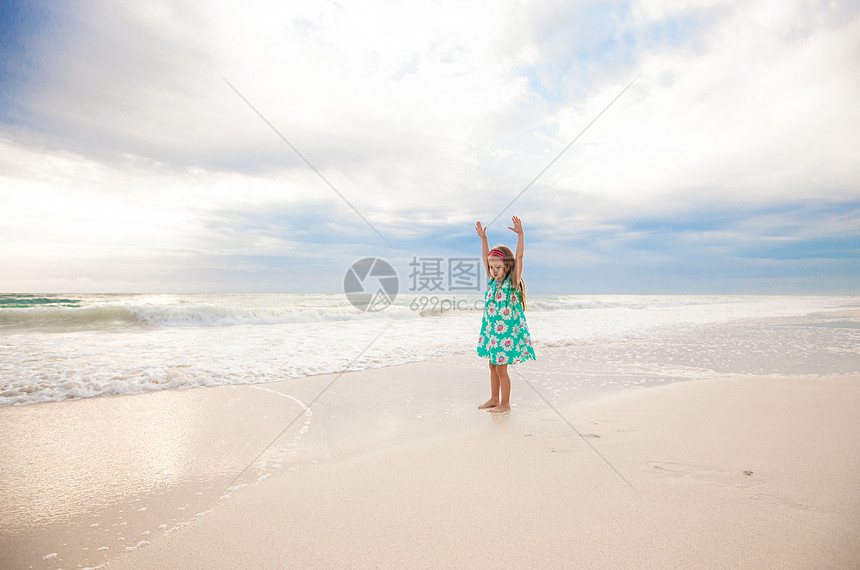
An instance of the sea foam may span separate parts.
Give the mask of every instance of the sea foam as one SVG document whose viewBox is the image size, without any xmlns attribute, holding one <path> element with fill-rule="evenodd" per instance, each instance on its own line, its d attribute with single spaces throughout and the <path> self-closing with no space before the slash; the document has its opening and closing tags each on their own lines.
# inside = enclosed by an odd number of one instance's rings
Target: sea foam
<svg viewBox="0 0 860 570">
<path fill-rule="evenodd" d="M 481 320 L 480 296 L 467 296 L 431 307 L 404 297 L 382 311 L 366 313 L 352 307 L 343 295 L 116 295 L 6 296 L 0 304 L 0 405 L 15 405 L 170 389 L 237 384 L 256 384 L 313 375 L 394 365 L 461 353 L 473 353 Z M 595 343 L 645 337 L 667 331 L 747 319 L 776 318 L 830 310 L 854 301 L 850 298 L 824 297 L 667 296 L 559 296 L 531 296 L 526 315 L 539 357 L 541 347 Z"/>
</svg>

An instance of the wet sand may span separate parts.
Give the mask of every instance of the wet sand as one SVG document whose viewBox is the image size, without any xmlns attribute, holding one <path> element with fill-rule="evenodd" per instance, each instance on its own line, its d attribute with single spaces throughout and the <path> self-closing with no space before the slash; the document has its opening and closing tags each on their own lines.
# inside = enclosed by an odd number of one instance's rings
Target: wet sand
<svg viewBox="0 0 860 570">
<path fill-rule="evenodd" d="M 518 398 L 512 413 L 495 416 L 474 409 L 484 395 L 484 368 L 471 359 L 453 357 L 398 367 L 309 379 L 306 383 L 202 389 L 79 401 L 0 410 L 3 433 L 28 415 L 30 430 L 20 429 L 21 449 L 36 444 L 46 452 L 10 475 L 9 466 L 22 466 L 13 449 L 4 471 L 2 567 L 64 568 L 107 563 L 110 568 L 365 567 L 371 566 L 657 568 L 722 567 L 845 568 L 859 565 L 860 503 L 860 376 L 721 378 L 591 394 L 577 403 L 550 407 L 513 376 Z M 324 387 L 328 389 L 307 415 L 302 408 Z M 253 458 L 295 418 L 294 422 L 260 458 Z M 253 465 L 227 490 L 238 470 Z M 378 401 L 378 414 L 366 407 Z"/>
<path fill-rule="evenodd" d="M 846 568 L 860 563 L 857 541 L 860 506 L 860 432 L 855 417 L 860 405 L 860 376 L 833 378 L 742 378 L 693 382 L 607 396 L 563 413 L 581 426 L 582 438 L 561 420 L 546 418 L 533 423 L 514 416 L 492 417 L 478 430 L 390 449 L 271 478 L 242 492 L 193 524 L 142 549 L 113 559 L 110 568 L 181 567 L 503 567 L 520 566 L 610 568 L 626 567 Z"/>
</svg>

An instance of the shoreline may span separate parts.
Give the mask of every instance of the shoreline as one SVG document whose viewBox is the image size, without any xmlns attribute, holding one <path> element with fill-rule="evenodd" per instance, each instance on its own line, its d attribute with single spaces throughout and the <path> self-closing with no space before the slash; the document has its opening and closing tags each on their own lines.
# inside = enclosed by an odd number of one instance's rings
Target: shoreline
<svg viewBox="0 0 860 570">
<path fill-rule="evenodd" d="M 52 523 L 31 527 L 22 542 L 4 538 L 4 566 L 65 567 L 86 564 L 123 568 L 184 566 L 233 567 L 247 563 L 261 567 L 336 566 L 345 547 L 357 566 L 414 564 L 416 551 L 436 565 L 494 567 L 490 562 L 469 558 L 476 542 L 506 538 L 507 558 L 526 563 L 541 555 L 586 567 L 636 567 L 636 553 L 663 540 L 648 529 L 653 522 L 672 526 L 674 539 L 697 544 L 706 537 L 693 527 L 706 523 L 707 533 L 762 552 L 746 562 L 701 544 L 702 554 L 694 559 L 689 552 L 654 551 L 666 560 L 659 567 L 681 567 L 698 564 L 761 567 L 775 556 L 787 567 L 840 567 L 825 554 L 834 548 L 854 564 L 860 555 L 843 544 L 838 525 L 856 535 L 860 528 L 850 515 L 860 510 L 860 430 L 853 419 L 860 406 L 860 376 L 719 378 L 670 383 L 645 389 L 609 390 L 556 408 L 581 435 L 532 394 L 530 403 L 519 402 L 512 413 L 495 416 L 476 409 L 477 401 L 451 401 L 446 413 L 432 417 L 420 408 L 396 417 L 389 412 L 355 434 L 354 420 L 367 420 L 349 410 L 348 397 L 374 383 L 390 389 L 390 379 L 411 376 L 413 387 L 435 374 L 461 374 L 483 383 L 483 369 L 440 358 L 431 367 L 418 364 L 345 374 L 333 387 L 329 405 L 319 402 L 228 491 L 228 479 L 283 427 L 284 417 L 302 410 L 295 402 L 252 387 L 229 387 L 127 396 L 126 414 L 135 400 L 150 411 L 175 400 L 190 400 L 167 410 L 195 408 L 204 424 L 175 424 L 166 431 L 191 430 L 197 444 L 183 443 L 186 466 L 230 461 L 208 481 L 159 486 L 157 479 L 131 493 L 134 482 L 83 479 L 91 487 L 90 507 Z M 210 436 L 237 428 L 214 409 L 215 404 L 253 418 L 213 456 Z M 447 531 L 446 554 L 428 552 L 436 527 L 457 529 L 461 539 Z M 633 534 L 632 546 L 616 550 L 605 530 L 620 527 Z M 103 471 L 128 440 L 110 449 L 94 450 Z M 100 493 L 113 489 L 128 496 L 92 508 Z M 557 541 L 569 543 L 592 553 L 585 557 L 558 551 Z M 152 470 L 156 476 L 193 479 L 198 474 Z M 335 544 L 331 524 L 350 538 L 347 546 Z M 497 513 L 491 505 L 499 496 L 513 502 Z M 176 441 L 143 455 L 161 458 Z M 579 528 L 595 516 L 605 528 Z M 509 531 L 494 538 L 485 532 L 494 525 Z M 584 532 L 597 550 L 575 538 Z M 274 529 L 280 529 L 282 545 L 269 535 Z M 68 485 L 61 488 L 63 501 L 71 495 Z M 340 529 L 341 521 L 356 525 Z"/>
<path fill-rule="evenodd" d="M 442 355 L 471 354 L 478 335 L 476 315 L 451 314 L 434 317 L 402 319 L 393 313 L 382 318 L 339 320 L 337 312 L 310 315 L 312 322 L 294 322 L 305 309 L 267 304 L 262 316 L 253 311 L 244 297 L 231 306 L 177 303 L 163 307 L 134 304 L 87 308 L 74 319 L 60 308 L 46 316 L 36 309 L 16 312 L 33 326 L 16 327 L 14 321 L 0 323 L 5 343 L 0 355 L 5 364 L 0 385 L 1 407 L 72 399 L 216 385 L 238 385 L 275 382 L 285 379 L 337 373 L 353 363 L 361 369 L 420 361 Z M 760 347 L 768 352 L 783 344 L 782 352 L 805 350 L 801 336 L 778 331 L 772 323 L 798 322 L 838 325 L 837 321 L 849 318 L 829 315 L 827 310 L 835 308 L 835 302 L 791 297 L 784 302 L 769 297 L 751 301 L 735 296 L 724 301 L 708 298 L 699 303 L 689 298 L 670 296 L 664 302 L 651 297 L 622 298 L 605 306 L 562 299 L 556 309 L 534 312 L 529 320 L 538 351 L 564 346 L 601 365 L 602 355 L 589 354 L 586 346 L 661 336 L 666 330 L 694 334 L 690 337 L 676 335 L 672 342 L 720 343 L 722 338 L 695 339 L 717 326 L 738 331 L 740 322 L 771 324 L 767 331 L 775 345 Z M 615 359 L 616 366 L 646 356 L 653 371 L 673 366 L 671 349 L 653 359 L 654 345 L 642 347 L 647 353 Z M 747 374 L 783 373 L 854 372 L 822 361 L 801 371 L 787 367 L 777 370 L 739 369 Z M 717 360 L 700 363 L 687 357 L 681 376 L 730 372 Z M 787 311 L 823 311 L 792 316 L 777 316 Z M 572 303 L 576 310 L 567 310 L 564 303 Z M 857 306 L 843 302 L 841 309 Z M 126 316 L 116 322 L 117 312 Z M 843 346 L 847 355 L 852 347 Z"/>
<path fill-rule="evenodd" d="M 5 451 L 0 494 L 0 566 L 49 568 L 91 566 L 180 566 L 181 552 L 212 547 L 260 550 L 250 558 L 265 566 L 290 566 L 286 553 L 247 536 L 246 545 L 237 546 L 220 513 L 272 508 L 287 501 L 302 514 L 294 527 L 272 516 L 258 522 L 296 535 L 313 550 L 300 550 L 309 566 L 338 564 L 336 558 L 314 558 L 315 549 L 343 550 L 327 541 L 327 526 L 351 519 L 369 528 L 365 536 L 343 528 L 361 565 L 409 564 L 408 551 L 436 560 L 414 536 L 433 537 L 436 528 L 381 507 L 399 504 L 403 512 L 432 513 L 430 520 L 456 529 L 471 540 L 495 540 L 479 529 L 494 522 L 473 499 L 515 498 L 514 512 L 498 514 L 512 544 L 528 538 L 519 550 L 541 556 L 532 546 L 543 543 L 552 560 L 561 556 L 544 537 L 565 543 L 572 538 L 545 524 L 547 511 L 574 537 L 573 514 L 562 512 L 545 489 L 556 489 L 583 526 L 582 512 L 593 512 L 607 527 L 627 528 L 640 543 L 651 535 L 641 513 L 670 525 L 672 517 L 691 517 L 727 508 L 713 489 L 733 489 L 729 512 L 754 537 L 771 539 L 778 522 L 800 512 L 810 536 L 794 538 L 818 553 L 810 538 L 837 532 L 822 524 L 823 513 L 843 517 L 844 527 L 859 531 L 831 499 L 835 492 L 857 499 L 860 485 L 845 472 L 860 473 L 860 436 L 855 425 L 860 367 L 850 341 L 860 312 L 850 311 L 839 320 L 791 319 L 748 321 L 690 330 L 671 330 L 654 337 L 540 349 L 539 360 L 514 367 L 513 412 L 496 417 L 476 409 L 488 394 L 486 362 L 468 353 L 398 365 L 266 383 L 162 391 L 0 408 L 0 445 Z M 741 496 L 762 473 L 778 474 L 782 470 L 795 481 L 774 478 L 774 492 Z M 598 558 L 575 558 L 576 565 L 601 567 L 603 559 L 634 568 L 633 558 L 616 558 L 607 542 Z M 471 549 L 452 543 L 445 548 L 466 557 L 438 559 L 438 565 L 493 565 L 468 558 Z M 631 514 L 616 503 L 629 482 L 646 500 Z M 839 345 L 803 344 L 827 330 L 842 330 Z M 799 468 L 807 454 L 839 472 L 810 473 Z M 713 564 L 721 558 L 694 560 L 663 552 L 671 566 Z M 557 487 L 572 474 L 584 477 L 585 489 Z M 384 541 L 394 526 L 412 550 Z M 513 482 L 542 489 L 518 498 Z M 711 533 L 728 532 L 733 523 L 720 519 Z M 333 502 L 361 505 L 362 512 L 342 511 Z M 804 420 L 818 439 L 796 431 Z M 689 542 L 703 538 L 688 528 L 682 538 Z M 825 486 L 824 499 L 808 495 L 818 485 Z M 295 499 L 296 490 L 321 504 Z M 805 407 L 820 398 L 816 416 Z M 752 506 L 766 505 L 766 521 Z M 438 509 L 459 513 L 454 521 Z M 721 342 L 717 357 L 707 350 Z M 361 544 L 376 545 L 372 555 Z M 838 346 L 835 350 L 803 348 Z"/>
</svg>

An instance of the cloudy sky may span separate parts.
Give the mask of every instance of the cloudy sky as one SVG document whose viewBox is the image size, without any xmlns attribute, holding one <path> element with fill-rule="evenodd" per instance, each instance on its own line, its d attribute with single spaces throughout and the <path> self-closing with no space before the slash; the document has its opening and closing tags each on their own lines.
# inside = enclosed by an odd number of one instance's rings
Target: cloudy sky
<svg viewBox="0 0 860 570">
<path fill-rule="evenodd" d="M 516 236 L 506 228 L 513 213 L 523 219 L 527 240 L 525 277 L 534 293 L 860 293 L 860 64 L 860 10 L 854 1 L 507 1 L 177 1 L 37 1 L 0 3 L 0 292 L 339 292 L 349 264 L 368 255 L 385 258 L 406 278 L 410 259 L 479 256 L 474 221 L 492 222 L 490 242 L 514 245 Z M 607 111 L 524 193 L 526 186 L 609 104 Z"/>
</svg>

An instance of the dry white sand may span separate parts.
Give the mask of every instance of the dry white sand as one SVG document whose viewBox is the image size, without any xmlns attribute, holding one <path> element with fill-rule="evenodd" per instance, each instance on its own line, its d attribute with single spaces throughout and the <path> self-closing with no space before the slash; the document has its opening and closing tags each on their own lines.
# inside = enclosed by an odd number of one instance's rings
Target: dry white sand
<svg viewBox="0 0 860 570">
<path fill-rule="evenodd" d="M 112 558 L 110 568 L 507 567 L 642 568 L 848 568 L 860 566 L 860 376 L 816 378 L 736 378 L 689 382 L 614 394 L 560 410 L 583 437 L 556 416 L 478 415 L 480 426 L 429 440 L 423 439 L 291 472 L 281 472 L 236 494 L 209 513 L 177 531 L 153 538 L 147 547 Z M 433 367 L 425 365 L 420 369 L 432 382 Z"/>
</svg>

